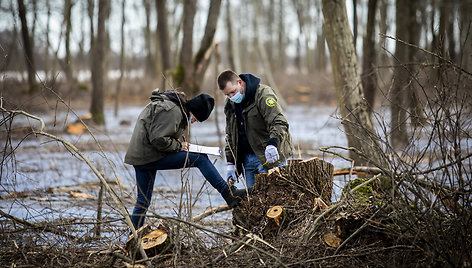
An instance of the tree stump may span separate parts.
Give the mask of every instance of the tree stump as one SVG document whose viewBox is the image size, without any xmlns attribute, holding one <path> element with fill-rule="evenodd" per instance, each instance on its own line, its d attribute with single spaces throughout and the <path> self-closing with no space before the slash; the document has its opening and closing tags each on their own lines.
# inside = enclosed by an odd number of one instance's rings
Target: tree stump
<svg viewBox="0 0 472 268">
<path fill-rule="evenodd" d="M 333 175 L 334 169 L 333 165 L 317 158 L 313 158 L 302 161 L 291 161 L 285 166 L 273 168 L 269 172 L 256 175 L 253 194 L 242 200 L 239 206 L 233 209 L 233 224 L 257 234 L 267 235 L 269 234 L 276 235 L 277 231 L 286 227 L 289 222 L 297 218 L 298 212 L 314 209 L 315 199 L 319 198 L 328 205 L 331 204 L 331 199 L 333 184 Z M 280 205 L 284 210 L 284 215 L 282 220 L 277 223 L 266 215 L 269 209 Z"/>
<path fill-rule="evenodd" d="M 152 257 L 161 254 L 165 253 L 169 249 L 170 243 L 170 229 L 168 225 L 163 221 L 159 221 L 156 227 L 152 228 L 147 224 L 136 231 L 141 238 L 141 245 L 145 251 L 148 257 Z M 125 248 L 129 256 L 134 256 L 139 257 L 138 250 L 137 239 L 134 238 L 134 235 L 131 235 L 126 243 Z"/>
</svg>

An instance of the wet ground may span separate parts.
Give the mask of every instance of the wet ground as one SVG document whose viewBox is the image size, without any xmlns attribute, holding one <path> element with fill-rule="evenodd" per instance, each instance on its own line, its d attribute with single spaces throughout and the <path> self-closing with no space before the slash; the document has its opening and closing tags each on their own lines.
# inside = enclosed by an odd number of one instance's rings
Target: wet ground
<svg viewBox="0 0 472 268">
<path fill-rule="evenodd" d="M 26 130 L 16 131 L 12 137 L 13 153 L 5 156 L 0 187 L 0 209 L 13 216 L 29 221 L 51 221 L 59 219 L 74 219 L 95 218 L 97 213 L 97 200 L 99 189 L 98 180 L 86 163 L 62 145 L 46 137 L 30 135 L 24 140 Z M 112 110 L 106 110 L 106 128 L 93 131 L 94 138 L 88 134 L 77 135 L 69 134 L 64 131 L 66 124 L 75 121 L 73 114 L 39 115 L 46 123 L 46 131 L 61 137 L 77 146 L 108 179 L 116 190 L 130 212 L 133 207 L 135 196 L 134 169 L 122 162 L 137 116 L 143 107 L 128 107 L 121 110 L 118 117 L 114 116 Z M 153 198 L 150 211 L 167 216 L 188 216 L 196 215 L 210 208 L 224 204 L 224 200 L 205 180 L 197 169 L 158 171 L 155 183 Z M 347 141 L 340 122 L 336 117 L 336 107 L 327 107 L 289 106 L 286 110 L 286 116 L 290 124 L 290 130 L 296 151 L 294 156 L 305 159 L 316 156 L 334 164 L 335 168 L 346 167 L 350 164 L 342 159 L 323 154 L 319 151 L 320 147 L 332 145 L 347 146 Z M 215 119 L 216 115 L 214 112 L 208 121 L 193 124 L 191 131 L 191 142 L 204 145 L 215 146 L 225 137 L 218 135 Z M 115 204 L 106 196 L 103 216 L 110 218 L 120 218 Z M 13 127 L 17 129 L 30 126 L 39 127 L 37 121 L 20 116 L 16 116 Z M 223 212 L 210 217 L 205 221 L 214 224 L 227 224 L 231 217 L 231 213 Z M 224 158 L 210 156 L 221 175 L 225 174 L 226 166 Z M 333 201 L 339 198 L 340 190 L 345 183 L 345 178 L 336 176 Z M 224 132 L 224 119 L 221 107 L 218 109 L 219 129 Z M 104 153 L 99 152 L 95 139 L 102 145 Z M 75 111 L 80 115 L 87 114 L 87 111 Z M 75 197 L 77 193 L 84 193 L 84 197 Z M 237 186 L 242 187 L 244 182 L 239 182 Z M 179 207 L 193 208 L 179 210 Z M 5 132 L 2 137 L 5 142 Z M 117 178 L 121 183 L 116 183 Z"/>
</svg>

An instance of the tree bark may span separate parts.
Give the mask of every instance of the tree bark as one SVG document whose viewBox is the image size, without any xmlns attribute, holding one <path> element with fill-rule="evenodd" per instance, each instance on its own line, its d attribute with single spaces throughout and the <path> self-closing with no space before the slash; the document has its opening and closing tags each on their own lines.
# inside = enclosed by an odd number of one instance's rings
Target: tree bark
<svg viewBox="0 0 472 268">
<path fill-rule="evenodd" d="M 221 4 L 221 0 L 211 0 L 204 35 L 201 40 L 200 47 L 194 58 L 193 75 L 192 95 L 196 95 L 200 92 L 200 88 L 203 81 L 204 75 L 207 69 L 209 64 L 210 56 L 214 48 L 214 44 L 213 42 L 220 11 Z"/>
<path fill-rule="evenodd" d="M 285 70 L 286 68 L 286 41 L 284 24 L 285 25 L 283 18 L 285 18 L 283 0 L 279 0 L 278 5 L 279 9 L 278 22 L 278 54 L 277 69 L 280 70 Z"/>
<path fill-rule="evenodd" d="M 472 19 L 470 15 L 472 11 L 472 2 L 468 1 L 469 2 L 462 2 L 460 8 L 460 24 L 459 28 L 460 34 L 460 59 L 459 63 L 466 71 L 472 72 Z"/>
<path fill-rule="evenodd" d="M 227 36 L 228 40 L 228 58 L 230 66 L 230 70 L 231 69 L 237 73 L 239 73 L 242 71 L 241 66 L 239 50 L 238 43 L 237 35 L 233 27 L 232 10 L 231 6 L 230 1 L 226 1 L 226 23 L 228 34 Z"/>
<path fill-rule="evenodd" d="M 120 61 L 120 76 L 117 82 L 116 94 L 115 99 L 114 113 L 115 117 L 117 117 L 120 106 L 120 97 L 122 81 L 124 76 L 125 68 L 124 69 L 125 63 L 125 43 L 124 32 L 124 28 L 126 21 L 125 10 L 126 4 L 126 0 L 122 0 L 122 8 L 121 35 L 121 39 L 120 46 L 121 44 Z"/>
<path fill-rule="evenodd" d="M 312 73 L 313 71 L 313 65 L 312 63 L 313 59 L 312 52 L 309 46 L 310 34 L 310 32 L 306 30 L 307 24 L 306 15 L 304 11 L 306 11 L 308 7 L 304 6 L 304 1 L 293 1 L 296 11 L 299 24 L 300 34 L 302 36 L 304 36 L 305 45 L 304 43 L 305 58 L 304 56 L 306 69 L 308 73 Z"/>
<path fill-rule="evenodd" d="M 31 93 L 37 91 L 38 87 L 36 83 L 36 77 L 35 79 L 36 72 L 34 60 L 32 39 L 30 39 L 27 21 L 26 16 L 26 8 L 23 0 L 18 0 L 18 5 L 19 15 L 21 22 L 21 29 L 23 42 L 23 46 L 25 55 L 25 60 L 27 69 L 28 77 L 28 81 L 29 87 L 28 92 Z"/>
<path fill-rule="evenodd" d="M 317 27 L 318 29 L 316 45 L 315 52 L 315 66 L 316 70 L 321 71 L 325 70 L 327 66 L 327 63 L 326 46 L 324 28 L 322 27 L 322 23 L 320 23 L 321 27 Z M 316 17 L 318 18 L 322 18 L 321 8 L 317 6 L 316 11 Z M 322 22 L 322 19 L 318 20 Z"/>
<path fill-rule="evenodd" d="M 415 83 L 415 79 L 410 78 L 408 82 L 408 97 L 409 101 L 408 102 L 411 116 L 410 119 L 414 126 L 422 126 L 425 122 L 425 117 L 423 111 L 423 106 L 420 101 L 418 92 L 419 90 Z M 417 14 L 420 9 L 418 1 L 411 1 L 408 7 L 409 14 L 408 17 L 408 38 L 407 42 L 414 45 L 419 46 L 420 34 L 421 29 L 420 24 L 417 19 Z M 408 65 L 409 77 L 416 74 L 418 69 L 415 63 L 418 62 L 418 55 L 417 50 L 409 47 L 407 51 L 408 53 L 408 62 L 413 63 Z"/>
<path fill-rule="evenodd" d="M 326 38 L 330 54 L 338 103 L 349 146 L 355 148 L 364 154 L 366 158 L 362 157 L 353 151 L 350 151 L 350 157 L 354 160 L 355 164 L 367 165 L 374 163 L 377 165 L 383 165 L 379 146 L 375 137 L 369 136 L 374 132 L 370 116 L 364 96 L 360 76 L 358 72 L 358 64 L 352 36 L 349 25 L 346 12 L 345 1 L 340 1 L 322 0 L 322 6 Z"/>
<path fill-rule="evenodd" d="M 196 1 L 190 0 L 184 0 L 183 23 L 183 36 L 180 57 L 179 61 L 179 65 L 176 71 L 175 78 L 176 85 L 190 97 L 192 96 L 192 92 L 191 88 L 192 86 L 193 66 L 192 62 L 193 56 L 193 31 L 194 19 L 196 12 Z"/>
<path fill-rule="evenodd" d="M 50 0 L 46 0 L 47 17 L 46 24 L 46 34 L 45 32 L 46 38 L 46 43 L 44 53 L 45 57 L 44 70 L 45 78 L 44 76 L 45 81 L 48 81 L 49 77 L 50 61 L 50 46 L 51 48 L 49 35 L 50 29 L 51 11 L 51 7 Z"/>
<path fill-rule="evenodd" d="M 164 75 L 162 85 L 162 90 L 165 90 L 168 81 L 166 81 L 167 77 L 167 72 L 172 68 L 171 61 L 171 52 L 169 40 L 168 21 L 166 0 L 156 0 L 156 7 L 158 18 L 158 22 L 157 29 L 159 41 L 159 46 L 161 54 L 162 68 Z"/>
<path fill-rule="evenodd" d="M 93 49 L 95 38 L 95 34 L 94 29 L 95 31 L 94 20 L 94 0 L 88 0 L 88 14 L 90 22 L 90 37 L 91 35 L 90 42 L 90 54 L 93 50 Z"/>
<path fill-rule="evenodd" d="M 357 45 L 358 27 L 357 8 L 357 0 L 352 0 L 353 10 L 353 39 L 354 47 L 355 49 Z"/>
<path fill-rule="evenodd" d="M 406 122 L 407 120 L 406 111 L 408 110 L 407 99 L 407 91 L 410 75 L 407 66 L 403 66 L 409 61 L 408 51 L 408 47 L 397 41 L 395 51 L 395 58 L 398 61 L 394 70 L 394 75 L 392 89 L 390 94 L 391 118 L 391 144 L 394 149 L 399 149 L 408 144 L 407 126 Z M 409 24 L 408 19 L 405 19 L 405 14 L 409 14 L 408 11 L 409 0 L 397 0 L 396 5 L 396 37 L 401 40 L 408 42 L 409 38 L 408 39 Z"/>
<path fill-rule="evenodd" d="M 259 56 L 263 65 L 266 77 L 268 81 L 269 86 L 276 92 L 279 102 L 282 108 L 284 108 L 287 106 L 286 102 L 283 97 L 278 90 L 277 86 L 270 67 L 270 63 L 268 58 L 267 53 L 260 37 L 260 33 L 259 29 L 260 25 L 260 16 L 256 15 L 254 19 L 255 19 L 255 35 L 257 47 L 258 53 L 259 51 Z M 261 4 L 258 0 L 254 2 L 255 10 L 259 13 L 261 9 Z"/>
<path fill-rule="evenodd" d="M 376 62 L 375 39 L 374 35 L 375 25 L 375 20 L 377 0 L 369 0 L 368 5 L 368 10 L 367 29 L 363 44 L 363 62 L 362 66 L 363 70 L 362 77 L 362 84 L 364 89 L 364 93 L 367 103 L 369 109 L 369 113 L 372 113 L 375 103 L 376 84 L 377 78 L 377 73 L 375 67 Z"/>
<path fill-rule="evenodd" d="M 146 58 L 146 67 L 145 72 L 147 77 L 154 81 L 155 78 L 157 73 L 157 69 L 153 51 L 151 43 L 152 38 L 151 37 L 151 30 L 150 26 L 151 22 L 150 23 L 151 15 L 151 5 L 150 0 L 143 0 L 144 10 L 145 8 L 146 23 L 144 31 L 145 42 Z"/>
<path fill-rule="evenodd" d="M 105 88 L 104 86 L 107 74 L 106 65 L 107 41 L 107 36 L 105 24 L 108 18 L 110 5 L 109 0 L 99 0 L 98 20 L 96 41 L 94 43 L 91 62 L 93 62 L 92 71 L 92 96 L 90 112 L 92 115 L 92 119 L 96 124 L 101 125 L 105 124 L 104 111 L 104 94 Z"/>
<path fill-rule="evenodd" d="M 66 0 L 64 4 L 64 17 L 63 21 L 65 26 L 66 26 L 65 33 L 65 55 L 64 70 L 66 77 L 67 82 L 69 89 L 69 93 L 74 82 L 72 64 L 71 60 L 72 60 L 70 48 L 70 37 L 72 28 L 71 19 L 71 12 L 73 5 L 73 4 L 72 0 Z"/>
</svg>

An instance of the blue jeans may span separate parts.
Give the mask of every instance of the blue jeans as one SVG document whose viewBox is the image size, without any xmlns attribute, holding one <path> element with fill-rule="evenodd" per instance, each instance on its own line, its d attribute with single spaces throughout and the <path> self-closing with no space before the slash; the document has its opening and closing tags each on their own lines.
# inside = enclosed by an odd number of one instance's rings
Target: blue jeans
<svg viewBox="0 0 472 268">
<path fill-rule="evenodd" d="M 136 230 L 144 224 L 145 214 L 150 204 L 152 196 L 154 183 L 157 170 L 162 170 L 177 169 L 191 167 L 198 167 L 205 178 L 211 185 L 221 193 L 227 186 L 226 181 L 221 176 L 211 162 L 206 154 L 192 153 L 181 151 L 182 152 L 170 153 L 160 160 L 143 165 L 138 165 L 134 166 L 136 174 L 137 190 L 137 199 L 131 219 Z"/>
<path fill-rule="evenodd" d="M 260 162 L 255 154 L 246 154 L 244 157 L 244 171 L 243 175 L 246 179 L 246 187 L 249 187 L 255 184 L 255 175 L 261 173 L 266 173 L 267 171 L 264 167 Z M 286 161 L 285 161 L 276 166 L 282 166 L 286 164 Z"/>
</svg>

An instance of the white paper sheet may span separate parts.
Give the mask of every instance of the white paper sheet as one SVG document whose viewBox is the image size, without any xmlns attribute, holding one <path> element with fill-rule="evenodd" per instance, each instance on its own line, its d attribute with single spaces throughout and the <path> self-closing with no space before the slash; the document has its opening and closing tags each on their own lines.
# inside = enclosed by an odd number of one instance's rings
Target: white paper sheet
<svg viewBox="0 0 472 268">
<path fill-rule="evenodd" d="M 213 147 L 198 145 L 194 144 L 190 144 L 189 149 L 190 152 L 200 153 L 213 155 L 221 157 L 222 155 L 222 150 L 218 147 Z"/>
</svg>

